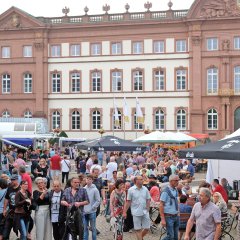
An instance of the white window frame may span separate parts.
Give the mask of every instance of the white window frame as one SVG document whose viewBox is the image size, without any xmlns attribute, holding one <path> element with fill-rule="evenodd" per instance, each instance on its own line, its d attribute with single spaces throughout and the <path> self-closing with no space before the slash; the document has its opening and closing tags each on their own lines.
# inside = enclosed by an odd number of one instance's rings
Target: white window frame
<svg viewBox="0 0 240 240">
<path fill-rule="evenodd" d="M 137 71 L 133 71 L 133 91 L 143 91 L 144 82 L 142 81 L 144 81 L 143 76 L 143 71 L 141 70 L 135 70 Z"/>
<path fill-rule="evenodd" d="M 55 129 L 60 128 L 61 124 L 61 115 L 59 111 L 56 111 L 52 113 L 52 128 Z"/>
<path fill-rule="evenodd" d="M 81 118 L 80 120 L 81 116 L 79 111 L 73 111 L 71 117 L 71 126 L 72 130 L 80 130 L 81 126 L 80 124 Z"/>
<path fill-rule="evenodd" d="M 101 115 L 100 111 L 96 110 L 97 111 L 93 111 L 92 114 L 92 130 L 99 130 L 101 127 Z"/>
<path fill-rule="evenodd" d="M 207 93 L 210 94 L 218 94 L 218 84 L 219 80 L 218 77 L 219 79 L 218 72 L 218 68 L 210 68 L 208 69 L 207 70 Z"/>
<path fill-rule="evenodd" d="M 165 71 L 163 70 L 155 70 L 154 73 L 155 89 L 155 91 L 164 91 L 165 89 Z"/>
<path fill-rule="evenodd" d="M 11 48 L 8 46 L 3 46 L 1 49 L 1 54 L 2 52 L 1 56 L 2 54 L 2 58 L 10 58 L 11 56 Z"/>
<path fill-rule="evenodd" d="M 10 112 L 8 111 L 4 111 L 2 114 L 2 118 L 10 118 L 11 116 Z"/>
<path fill-rule="evenodd" d="M 115 114 L 113 113 L 115 113 L 113 109 L 112 120 L 112 125 L 114 130 L 121 130 L 122 128 L 122 113 L 119 109 L 118 112 L 119 126 L 120 127 L 115 126 Z"/>
<path fill-rule="evenodd" d="M 120 42 L 115 42 L 111 44 L 111 51 L 112 55 L 120 55 L 122 52 L 122 43 Z"/>
<path fill-rule="evenodd" d="M 61 91 L 61 74 L 59 73 L 52 73 L 51 76 L 52 89 L 52 93 L 60 93 Z"/>
<path fill-rule="evenodd" d="M 75 93 L 79 93 L 81 88 L 81 76 L 79 72 L 75 72 L 71 73 L 71 92 Z"/>
<path fill-rule="evenodd" d="M 101 55 L 101 43 L 92 43 L 91 46 L 91 55 L 93 56 L 97 56 Z"/>
<path fill-rule="evenodd" d="M 32 74 L 30 73 L 25 73 L 23 77 L 24 85 L 24 93 L 32 93 Z"/>
<path fill-rule="evenodd" d="M 144 126 L 142 125 L 145 125 L 141 123 L 137 123 L 137 116 L 135 111 L 134 115 L 134 119 L 133 124 L 134 130 L 143 130 Z"/>
<path fill-rule="evenodd" d="M 187 90 L 187 70 L 185 69 L 177 69 L 176 72 L 176 90 L 178 91 L 182 91 Z"/>
<path fill-rule="evenodd" d="M 155 129 L 158 130 L 164 130 L 165 128 L 165 115 L 163 110 L 161 109 L 159 109 L 155 111 Z"/>
<path fill-rule="evenodd" d="M 153 52 L 156 53 L 164 53 L 165 51 L 165 42 L 162 40 L 157 40 L 159 41 L 154 41 L 153 46 Z"/>
<path fill-rule="evenodd" d="M 133 42 L 133 54 L 143 54 L 143 42 L 141 41 L 137 41 L 139 42 Z"/>
<path fill-rule="evenodd" d="M 7 94 L 11 93 L 11 78 L 10 74 L 3 74 L 2 77 L 2 94 Z"/>
<path fill-rule="evenodd" d="M 236 36 L 235 38 L 234 36 L 234 49 L 236 50 L 240 50 L 240 36 Z"/>
<path fill-rule="evenodd" d="M 75 56 L 73 57 L 77 56 L 80 56 L 81 54 L 81 48 L 80 44 L 72 44 L 70 47 L 70 56 Z"/>
<path fill-rule="evenodd" d="M 185 110 L 183 109 L 179 109 L 176 115 L 176 126 L 177 130 L 186 130 L 187 124 L 187 115 Z"/>
<path fill-rule="evenodd" d="M 207 51 L 217 51 L 218 49 L 218 38 L 214 37 L 212 38 L 207 38 Z"/>
<path fill-rule="evenodd" d="M 218 114 L 216 110 L 217 109 L 210 109 L 207 114 L 207 126 L 208 130 L 218 130 Z"/>
<path fill-rule="evenodd" d="M 187 52 L 187 40 L 185 39 L 181 39 L 183 40 L 176 40 L 176 52 Z"/>
<path fill-rule="evenodd" d="M 29 111 L 24 112 L 24 118 L 32 118 L 32 114 L 31 111 L 27 110 Z"/>
<path fill-rule="evenodd" d="M 29 57 L 32 57 L 33 56 L 32 51 L 32 46 L 30 45 L 25 45 L 27 46 L 23 46 L 23 57 L 27 57 L 25 58 Z"/>
<path fill-rule="evenodd" d="M 234 93 L 236 94 L 240 94 L 240 66 L 236 66 L 235 68 L 234 66 Z"/>
<path fill-rule="evenodd" d="M 101 72 L 99 71 L 95 71 L 91 73 L 91 91 L 94 92 L 101 92 L 101 83 L 102 79 Z"/>
<path fill-rule="evenodd" d="M 51 52 L 51 57 L 61 57 L 61 45 L 52 45 L 50 46 Z"/>
<path fill-rule="evenodd" d="M 113 71 L 112 74 L 112 92 L 121 92 L 122 90 L 122 72 L 120 71 Z"/>
</svg>

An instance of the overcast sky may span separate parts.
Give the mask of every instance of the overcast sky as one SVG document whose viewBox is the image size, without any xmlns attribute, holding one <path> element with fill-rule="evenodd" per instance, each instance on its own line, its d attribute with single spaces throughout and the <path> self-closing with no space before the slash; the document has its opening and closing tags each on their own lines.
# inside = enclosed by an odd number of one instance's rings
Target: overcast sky
<svg viewBox="0 0 240 240">
<path fill-rule="evenodd" d="M 13 6 L 15 6 L 25 11 L 34 16 L 54 17 L 58 16 L 62 16 L 62 8 L 66 6 L 70 8 L 70 12 L 69 15 L 84 15 L 84 7 L 88 5 L 89 11 L 89 15 L 94 14 L 103 14 L 102 7 L 106 3 L 110 5 L 111 9 L 108 13 L 120 13 L 125 11 L 124 7 L 127 2 L 130 6 L 129 12 L 134 12 L 145 11 L 144 5 L 148 0 L 1 0 L 1 7 L 0 14 Z M 167 4 L 169 0 L 149 0 L 152 4 L 152 11 L 166 10 L 168 9 Z M 173 4 L 173 9 L 188 9 L 195 0 L 172 0 Z"/>
</svg>

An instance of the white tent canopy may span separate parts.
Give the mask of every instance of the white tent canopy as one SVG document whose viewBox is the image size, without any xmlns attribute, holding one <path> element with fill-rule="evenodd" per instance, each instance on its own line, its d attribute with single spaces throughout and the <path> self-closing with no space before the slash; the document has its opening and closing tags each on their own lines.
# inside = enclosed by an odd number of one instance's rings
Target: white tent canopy
<svg viewBox="0 0 240 240">
<path fill-rule="evenodd" d="M 156 131 L 149 134 L 147 134 L 136 139 L 132 142 L 145 143 L 184 143 L 188 142 L 197 141 L 197 139 L 180 132 L 164 132 Z"/>
</svg>

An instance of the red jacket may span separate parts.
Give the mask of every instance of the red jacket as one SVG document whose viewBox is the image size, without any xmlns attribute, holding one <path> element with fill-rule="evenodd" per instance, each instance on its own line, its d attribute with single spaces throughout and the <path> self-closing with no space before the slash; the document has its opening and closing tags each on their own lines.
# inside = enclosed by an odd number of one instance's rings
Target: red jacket
<svg viewBox="0 0 240 240">
<path fill-rule="evenodd" d="M 218 192 L 221 194 L 226 203 L 228 202 L 228 197 L 227 193 L 224 188 L 220 185 L 217 185 L 213 191 L 213 193 Z"/>
</svg>

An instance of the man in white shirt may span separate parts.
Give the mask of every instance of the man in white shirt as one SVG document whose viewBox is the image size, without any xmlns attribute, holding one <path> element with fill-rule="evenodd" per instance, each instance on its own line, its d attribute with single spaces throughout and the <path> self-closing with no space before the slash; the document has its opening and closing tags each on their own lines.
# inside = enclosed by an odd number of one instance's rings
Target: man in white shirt
<svg viewBox="0 0 240 240">
<path fill-rule="evenodd" d="M 64 180 L 66 176 L 66 182 L 68 181 L 69 173 L 71 169 L 71 164 L 69 159 L 67 159 L 67 155 L 66 157 L 65 155 L 63 160 L 61 160 L 61 164 L 62 178 L 62 183 L 64 183 Z"/>
<path fill-rule="evenodd" d="M 98 169 L 99 170 L 99 174 L 103 173 L 102 172 L 102 168 L 98 163 L 98 159 L 95 159 L 93 162 L 93 164 L 90 169 L 90 174 L 94 173 L 93 172 L 93 169 Z"/>
<path fill-rule="evenodd" d="M 90 174 L 90 170 L 93 164 L 93 162 L 96 158 L 96 155 L 94 154 L 93 153 L 87 161 L 86 164 L 86 174 Z"/>
<path fill-rule="evenodd" d="M 108 163 L 106 167 L 107 171 L 107 179 L 110 180 L 112 179 L 113 175 L 113 171 L 117 171 L 117 167 L 118 167 L 116 162 L 115 161 L 115 157 L 113 156 L 111 157 L 110 158 L 110 162 Z"/>
</svg>

